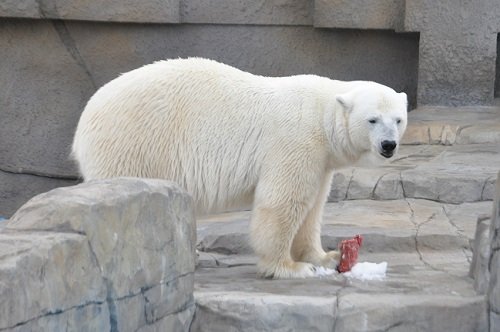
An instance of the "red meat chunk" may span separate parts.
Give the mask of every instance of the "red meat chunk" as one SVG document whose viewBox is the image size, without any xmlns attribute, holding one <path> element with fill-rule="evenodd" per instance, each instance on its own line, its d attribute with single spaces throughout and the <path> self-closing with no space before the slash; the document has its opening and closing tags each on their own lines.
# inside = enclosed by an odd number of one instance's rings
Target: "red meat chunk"
<svg viewBox="0 0 500 332">
<path fill-rule="evenodd" d="M 357 263 L 358 256 L 358 252 L 363 240 L 361 235 L 356 235 L 354 238 L 341 241 L 339 248 L 341 256 L 340 262 L 338 266 L 338 271 L 342 273 L 345 272 L 350 271 L 353 266 Z"/>
</svg>

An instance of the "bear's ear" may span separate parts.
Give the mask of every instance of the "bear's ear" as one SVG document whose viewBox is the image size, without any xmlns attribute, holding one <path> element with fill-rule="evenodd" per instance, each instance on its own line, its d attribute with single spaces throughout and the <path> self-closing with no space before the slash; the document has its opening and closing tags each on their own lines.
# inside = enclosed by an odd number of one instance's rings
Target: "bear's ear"
<svg viewBox="0 0 500 332">
<path fill-rule="evenodd" d="M 404 104 L 408 104 L 407 94 L 405 92 L 401 92 L 397 95 L 399 95 L 401 99 L 406 103 Z"/>
<path fill-rule="evenodd" d="M 345 111 L 350 111 L 352 108 L 352 96 L 348 94 L 340 94 L 336 96 L 336 101 L 342 106 Z"/>
</svg>

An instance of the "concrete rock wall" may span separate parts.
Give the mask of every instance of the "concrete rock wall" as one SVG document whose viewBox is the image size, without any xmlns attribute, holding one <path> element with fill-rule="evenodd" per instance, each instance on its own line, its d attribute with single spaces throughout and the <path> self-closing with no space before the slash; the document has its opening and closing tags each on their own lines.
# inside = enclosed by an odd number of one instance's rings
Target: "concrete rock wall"
<svg viewBox="0 0 500 332">
<path fill-rule="evenodd" d="M 493 210 L 491 224 L 489 232 L 490 248 L 490 253 L 489 260 L 487 261 L 489 277 L 488 297 L 490 320 L 490 331 L 500 331 L 500 171 L 496 185 L 496 197 Z"/>
<path fill-rule="evenodd" d="M 496 197 L 493 204 L 493 211 L 490 219 L 486 217 L 480 217 L 477 224 L 476 232 L 473 249 L 474 253 L 470 271 L 471 276 L 474 278 L 474 284 L 475 288 L 479 294 L 485 294 L 488 302 L 489 326 L 489 331 L 494 332 L 500 330 L 500 173 L 499 171 L 496 183 Z"/>
<path fill-rule="evenodd" d="M 418 42 L 418 35 L 403 35 L 392 32 L 370 31 L 363 32 L 348 30 L 343 31 L 316 29 L 306 26 L 184 25 L 147 25 L 98 23 L 67 21 L 2 19 L 0 23 L 0 47 L 4 56 L 3 64 L 0 68 L 0 77 L 5 79 L 4 89 L 0 89 L 0 110 L 2 119 L 0 134 L 0 179 L 0 210 L 0 215 L 9 216 L 30 197 L 58 186 L 74 184 L 77 179 L 77 171 L 69 156 L 73 134 L 81 112 L 87 101 L 96 89 L 120 74 L 156 60 L 179 57 L 198 56 L 212 58 L 257 74 L 274 76 L 310 73 L 346 80 L 353 79 L 375 80 L 408 92 L 415 97 Z"/>
<path fill-rule="evenodd" d="M 2 54 L 0 79 L 0 216 L 9 216 L 26 200 L 36 194 L 58 186 L 71 185 L 78 181 L 75 167 L 68 157 L 73 131 L 86 101 L 102 85 L 122 73 L 159 59 L 192 56 L 209 57 L 257 74 L 277 76 L 306 73 L 317 74 L 343 80 L 374 80 L 409 94 L 411 104 L 468 105 L 488 104 L 493 102 L 496 69 L 496 93 L 500 94 L 500 65 L 495 60 L 500 48 L 496 45 L 500 28 L 500 8 L 495 0 L 481 0 L 474 2 L 441 1 L 438 6 L 432 0 L 309 0 L 260 0 L 256 1 L 230 0 L 152 0 L 102 1 L 94 3 L 78 0 L 7 0 L 0 2 L 0 47 Z"/>
<path fill-rule="evenodd" d="M 70 331 L 185 331 L 191 323 L 195 307 L 192 296 L 194 279 L 196 230 L 191 198 L 172 183 L 166 181 L 121 178 L 56 189 L 36 197 L 23 206 L 0 230 L 0 331 L 55 331 L 63 329 Z"/>
</svg>

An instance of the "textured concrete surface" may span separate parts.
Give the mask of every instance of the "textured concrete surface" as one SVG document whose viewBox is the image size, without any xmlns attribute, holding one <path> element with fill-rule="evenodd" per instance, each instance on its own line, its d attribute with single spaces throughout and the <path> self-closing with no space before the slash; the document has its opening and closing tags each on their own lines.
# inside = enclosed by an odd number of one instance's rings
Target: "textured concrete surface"
<svg viewBox="0 0 500 332">
<path fill-rule="evenodd" d="M 490 319 L 490 331 L 497 331 L 500 327 L 500 171 L 498 175 L 496 187 L 496 196 L 493 208 L 490 228 L 489 232 L 490 236 L 490 255 L 488 263 L 489 270 L 488 272 L 489 276 L 488 299 Z"/>
<path fill-rule="evenodd" d="M 35 197 L 27 203 L 7 222 L 0 227 L 0 331 L 53 331 L 65 326 L 67 330 L 112 331 L 187 330 L 195 310 L 192 298 L 195 261 L 195 221 L 191 198 L 172 183 L 166 181 L 121 178 L 112 180 L 99 181 L 53 190 Z"/>
<path fill-rule="evenodd" d="M 297 325 L 305 330 L 326 331 L 379 331 L 384 330 L 409 331 L 487 331 L 486 298 L 476 294 L 468 272 L 471 256 L 470 245 L 478 215 L 491 212 L 491 202 L 469 203 L 458 205 L 449 205 L 423 200 L 408 200 L 394 201 L 350 201 L 326 204 L 322 239 L 325 247 L 335 248 L 341 239 L 363 234 L 364 240 L 358 261 L 388 262 L 388 271 L 385 279 L 377 281 L 362 281 L 348 278 L 340 274 L 327 277 L 302 280 L 271 280 L 259 279 L 256 274 L 256 260 L 248 246 L 243 245 L 247 235 L 248 212 L 235 212 L 202 219 L 198 225 L 198 247 L 201 251 L 195 278 L 195 299 L 197 306 L 192 331 L 254 331 L 293 330 Z"/>
<path fill-rule="evenodd" d="M 313 25 L 313 20 L 312 9 L 314 5 L 314 1 L 293 0 L 256 0 L 252 1 L 236 0 L 182 0 L 180 5 L 181 9 L 182 22 L 186 23 L 233 24 L 264 25 Z"/>
<path fill-rule="evenodd" d="M 421 107 L 410 112 L 408 116 L 409 125 L 403 139 L 403 144 L 412 145 L 448 145 L 463 144 L 500 143 L 500 107 L 499 105 L 488 107 Z"/>
<path fill-rule="evenodd" d="M 320 0 L 314 1 L 314 26 L 324 28 L 372 29 L 381 29 L 402 30 L 404 23 L 404 17 L 405 2 L 401 0 Z"/>
<path fill-rule="evenodd" d="M 492 202 L 482 202 L 459 204 L 445 204 L 426 200 L 412 199 L 400 200 L 381 201 L 365 200 L 345 201 L 334 203 L 329 203 L 325 206 L 322 234 L 323 246 L 330 249 L 336 249 L 338 243 L 341 239 L 358 234 L 364 235 L 363 249 L 369 252 L 385 251 L 408 252 L 432 249 L 436 250 L 449 248 L 470 250 L 471 242 L 474 238 L 476 221 L 479 216 L 491 213 Z M 198 220 L 198 250 L 226 255 L 251 255 L 252 250 L 248 242 L 248 227 L 250 216 L 250 211 L 245 211 L 207 217 Z"/>
<path fill-rule="evenodd" d="M 496 59 L 496 45 L 497 35 L 500 30 L 500 8 L 496 0 L 466 1 L 459 4 L 451 0 L 436 2 L 432 0 L 411 0 L 406 2 L 405 15 L 405 31 L 420 31 L 418 102 L 421 105 L 458 105 L 491 104 L 494 94 Z"/>
<path fill-rule="evenodd" d="M 458 203 L 490 200 L 494 199 L 494 185 L 500 162 L 500 144 L 494 144 L 442 146 L 434 145 L 402 146 L 398 155 L 394 161 L 382 167 L 372 168 L 350 168 L 337 171 L 334 175 L 329 201 L 334 201 L 360 199 L 374 199 L 379 200 L 409 198 L 423 198 L 448 203 Z"/>
<path fill-rule="evenodd" d="M 0 90 L 0 105 L 2 120 L 0 135 L 0 172 L 14 174 L 29 174 L 38 176 L 33 185 L 25 186 L 17 185 L 16 181 L 0 182 L 0 197 L 8 197 L 0 202 L 0 215 L 9 216 L 28 198 L 43 191 L 36 188 L 53 188 L 76 179 L 76 169 L 68 157 L 73 132 L 83 106 L 97 88 L 122 73 L 159 59 L 192 56 L 209 57 L 257 74 L 275 76 L 310 73 L 343 80 L 374 80 L 407 93 L 412 107 L 418 104 L 487 104 L 492 102 L 496 77 L 497 95 L 500 78 L 500 61 L 494 62 L 500 46 L 495 47 L 500 29 L 498 10 L 494 0 L 483 0 L 478 4 L 444 1 L 438 7 L 431 1 L 378 0 L 335 1 L 261 0 L 252 2 L 224 0 L 196 1 L 192 0 L 146 1 L 129 1 L 117 4 L 110 0 L 90 5 L 79 0 L 63 1 L 6 0 L 0 3 L 0 47 L 4 52 L 4 65 L 0 69 L 4 89 Z M 498 123 L 476 125 L 469 123 L 459 127 L 447 120 L 440 123 L 409 127 L 406 143 L 415 144 L 475 144 L 500 140 Z M 439 109 L 437 113 L 453 114 L 467 109 Z M 125 22 L 170 24 L 130 24 Z M 51 50 L 49 56 L 39 50 Z M 390 179 L 389 185 L 394 185 L 396 179 Z"/>
<path fill-rule="evenodd" d="M 57 187 L 61 187 L 75 185 L 79 183 L 79 180 L 64 179 L 28 174 L 22 174 L 15 172 L 5 172 L 0 169 L 0 216 L 7 217 L 12 215 L 17 209 L 34 196 L 40 193 L 44 193 Z"/>
<path fill-rule="evenodd" d="M 491 250 L 490 237 L 490 227 L 491 221 L 489 218 L 481 217 L 477 221 L 476 231 L 474 239 L 472 251 L 473 251 L 473 256 L 470 269 L 470 275 L 474 280 L 474 289 L 480 294 L 487 294 L 489 286 L 489 263 Z"/>
<path fill-rule="evenodd" d="M 73 0 L 69 1 L 63 0 L 5 0 L 0 3 L 0 16 L 7 17 L 33 18 L 44 19 L 61 19 L 97 21 L 130 22 L 171 23 L 176 23 L 180 22 L 180 15 L 179 10 L 180 4 L 179 0 L 143 0 L 139 1 L 135 0 L 120 1 L 108 0 L 96 2 L 90 2 L 78 0 Z"/>
<path fill-rule="evenodd" d="M 23 174 L 27 173 L 52 178 L 76 178 L 76 170 L 69 157 L 73 133 L 84 105 L 97 88 L 124 72 L 156 60 L 176 57 L 201 56 L 215 59 L 257 74 L 275 76 L 311 73 L 345 80 L 364 79 L 380 81 L 415 96 L 417 61 L 413 56 L 417 51 L 418 43 L 416 35 L 399 35 L 389 32 L 369 32 L 361 34 L 353 31 L 316 30 L 311 27 L 243 26 L 198 25 L 162 26 L 150 25 L 114 24 L 36 20 L 0 20 L 0 46 L 5 56 L 5 65 L 0 67 L 0 76 L 6 80 L 0 92 L 1 125 L 0 136 L 0 171 Z M 20 192 L 20 196 L 16 196 L 0 201 L 0 215 L 11 215 L 23 200 L 41 192 L 35 188 L 0 182 L 0 196 L 7 196 L 7 192 Z M 287 49 L 294 57 L 283 58 L 282 49 Z M 37 50 L 51 48 L 50 58 Z M 61 185 L 61 181 L 54 180 L 52 188 Z M 391 57 L 392 63 L 384 62 Z"/>
</svg>

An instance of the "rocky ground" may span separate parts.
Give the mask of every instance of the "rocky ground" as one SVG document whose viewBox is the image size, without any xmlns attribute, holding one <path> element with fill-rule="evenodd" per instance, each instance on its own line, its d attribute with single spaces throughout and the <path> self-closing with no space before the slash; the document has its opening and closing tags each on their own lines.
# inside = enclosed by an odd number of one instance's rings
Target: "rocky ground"
<svg viewBox="0 0 500 332">
<path fill-rule="evenodd" d="M 352 168 L 337 172 L 325 210 L 322 237 L 324 247 L 335 249 L 341 240 L 360 233 L 364 237 L 359 262 L 388 263 L 386 277 L 375 280 L 358 280 L 341 274 L 298 280 L 268 280 L 257 277 L 256 260 L 248 243 L 249 210 L 210 216 L 196 221 L 190 197 L 170 182 L 150 179 L 118 178 L 56 189 L 31 199 L 7 221 L 0 223 L 0 331 L 69 331 L 362 331 L 500 331 L 500 212 L 496 213 L 490 228 L 489 221 L 493 208 L 492 200 L 500 189 L 495 180 L 500 167 L 500 107 L 472 109 L 424 109 L 410 112 L 410 126 L 398 158 L 383 167 L 371 169 Z M 195 271 L 195 245 L 199 251 L 198 263 Z M 476 279 L 470 277 L 471 261 Z"/>
<path fill-rule="evenodd" d="M 197 308 L 191 331 L 487 331 L 486 299 L 475 291 L 469 273 L 472 256 L 471 250 L 478 218 L 483 220 L 492 213 L 495 179 L 500 167 L 500 108 L 470 108 L 458 109 L 437 108 L 412 111 L 409 117 L 410 125 L 398 158 L 390 164 L 376 169 L 351 168 L 337 172 L 325 212 L 322 240 L 325 247 L 335 249 L 340 240 L 361 233 L 365 238 L 358 261 L 388 262 L 387 276 L 382 280 L 366 281 L 348 278 L 341 274 L 304 280 L 262 280 L 256 276 L 256 258 L 248 244 L 249 211 L 234 212 L 208 217 L 198 221 L 199 264 L 195 274 L 195 299 Z"/>
</svg>

